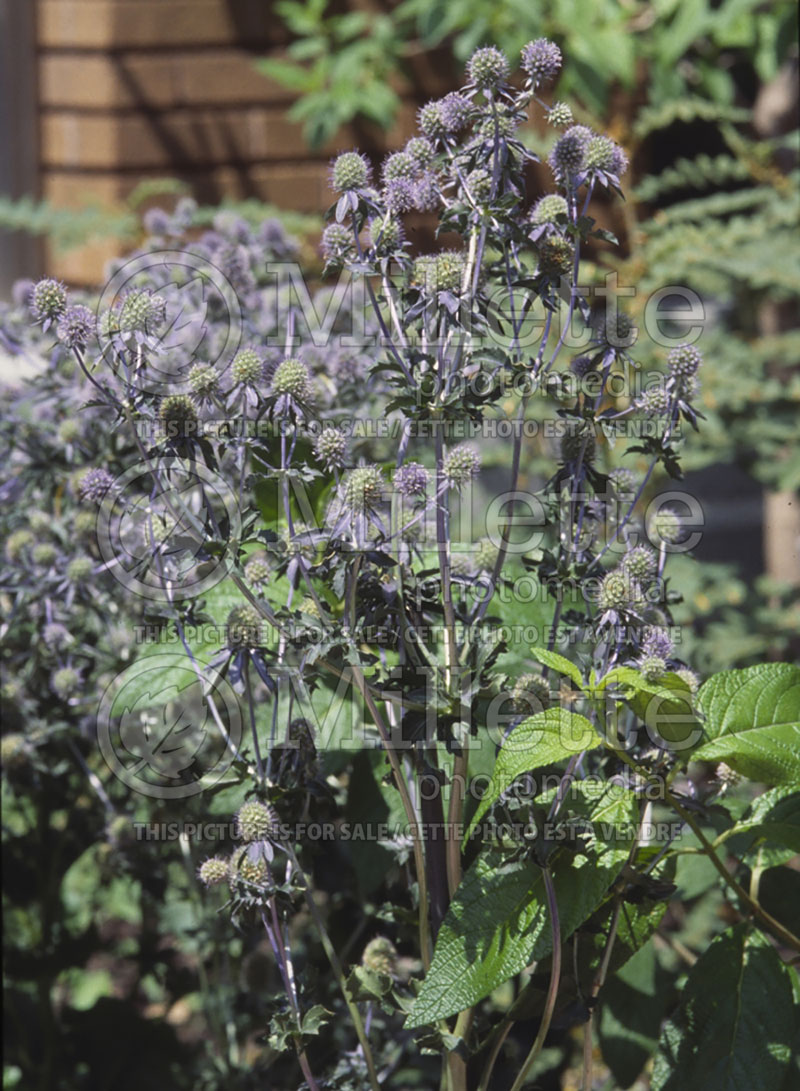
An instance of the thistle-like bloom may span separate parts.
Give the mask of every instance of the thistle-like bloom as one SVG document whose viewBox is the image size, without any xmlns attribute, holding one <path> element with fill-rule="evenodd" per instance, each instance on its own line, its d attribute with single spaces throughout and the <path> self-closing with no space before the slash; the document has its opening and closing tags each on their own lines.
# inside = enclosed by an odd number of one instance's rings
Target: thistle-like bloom
<svg viewBox="0 0 800 1091">
<path fill-rule="evenodd" d="M 288 358 L 281 363 L 274 372 L 271 385 L 272 394 L 276 398 L 275 409 L 280 414 L 287 413 L 293 408 L 305 408 L 311 400 L 312 387 L 308 369 L 302 361 L 294 358 Z"/>
<path fill-rule="evenodd" d="M 670 411 L 672 404 L 670 393 L 662 386 L 647 388 L 636 401 L 637 408 L 648 416 L 666 416 Z"/>
<path fill-rule="evenodd" d="M 254 349 L 248 348 L 237 353 L 231 365 L 231 374 L 235 383 L 252 385 L 258 382 L 263 376 L 264 361 Z"/>
<path fill-rule="evenodd" d="M 530 76 L 532 83 L 536 86 L 551 82 L 557 75 L 562 65 L 562 55 L 558 46 L 544 37 L 526 44 L 521 51 L 521 67 Z"/>
<path fill-rule="evenodd" d="M 366 157 L 355 151 L 351 151 L 340 154 L 333 163 L 331 170 L 331 180 L 332 188 L 339 192 L 347 192 L 364 188 L 368 184 L 371 172 L 369 163 Z"/>
<path fill-rule="evenodd" d="M 424 212 L 434 211 L 442 203 L 436 176 L 430 172 L 424 172 L 413 184 L 413 206 L 416 210 Z"/>
<path fill-rule="evenodd" d="M 344 433 L 334 426 L 323 429 L 318 435 L 314 445 L 314 454 L 327 470 L 340 469 L 344 466 L 347 452 L 347 439 Z"/>
<path fill-rule="evenodd" d="M 402 224 L 399 220 L 392 216 L 387 216 L 373 219 L 369 228 L 370 243 L 377 253 L 384 256 L 396 252 L 403 243 L 405 236 Z"/>
<path fill-rule="evenodd" d="M 368 942 L 362 955 L 362 966 L 387 976 L 392 977 L 396 975 L 397 965 L 397 951 L 391 941 L 384 937 L 378 936 Z"/>
<path fill-rule="evenodd" d="M 582 451 L 584 464 L 593 462 L 596 451 L 596 440 L 594 432 L 580 422 L 570 421 L 567 429 L 561 439 L 561 458 L 564 463 L 574 463 L 581 457 Z"/>
<path fill-rule="evenodd" d="M 467 191 L 475 201 L 480 203 L 489 199 L 491 195 L 492 185 L 492 176 L 490 171 L 484 168 L 477 168 L 468 174 L 465 180 Z"/>
<path fill-rule="evenodd" d="M 514 711 L 518 713 L 532 715 L 545 710 L 550 706 L 551 700 L 550 688 L 548 684 L 540 674 L 526 673 L 518 678 L 511 691 L 511 700 Z"/>
<path fill-rule="evenodd" d="M 159 418 L 169 436 L 185 438 L 194 432 L 198 417 L 196 403 L 189 395 L 175 394 L 162 398 L 159 408 Z"/>
<path fill-rule="evenodd" d="M 37 282 L 32 288 L 30 298 L 30 308 L 36 323 L 42 323 L 44 331 L 67 310 L 67 292 L 65 286 L 60 282 L 51 278 L 45 278 Z"/>
<path fill-rule="evenodd" d="M 599 170 L 618 177 L 627 169 L 627 158 L 622 150 L 613 140 L 603 135 L 592 136 L 586 148 L 584 164 L 587 170 Z"/>
<path fill-rule="evenodd" d="M 366 511 L 374 508 L 382 499 L 385 484 L 381 470 L 376 466 L 360 466 L 352 470 L 345 483 L 343 494 L 343 506 L 355 514 L 362 514 Z"/>
<path fill-rule="evenodd" d="M 383 193 L 384 202 L 389 212 L 396 215 L 406 213 L 415 207 L 416 201 L 416 184 L 411 180 L 403 177 L 392 179 L 385 187 Z"/>
<path fill-rule="evenodd" d="M 430 140 L 436 140 L 446 135 L 448 131 L 442 115 L 441 101 L 432 100 L 418 110 L 418 123 L 423 134 Z"/>
<path fill-rule="evenodd" d="M 252 555 L 245 566 L 244 573 L 247 580 L 251 583 L 257 585 L 268 582 L 270 574 L 270 568 L 266 553 L 260 552 Z"/>
<path fill-rule="evenodd" d="M 147 289 L 137 289 L 126 294 L 122 300 L 117 319 L 118 328 L 120 332 L 138 332 L 146 334 L 150 334 L 164 322 L 166 314 L 166 301 L 160 296 Z"/>
<path fill-rule="evenodd" d="M 682 520 L 678 513 L 670 508 L 663 508 L 650 519 L 648 526 L 648 536 L 654 544 L 666 543 L 671 545 L 677 543 L 682 535 Z"/>
<path fill-rule="evenodd" d="M 481 465 L 481 458 L 475 448 L 468 444 L 461 444 L 453 449 L 446 457 L 444 461 L 444 475 L 450 486 L 459 489 L 465 485 L 479 474 Z"/>
<path fill-rule="evenodd" d="M 77 556 L 68 563 L 65 570 L 65 575 L 70 584 L 79 585 L 85 582 L 91 575 L 94 568 L 94 564 L 91 558 L 87 556 Z"/>
<path fill-rule="evenodd" d="M 617 350 L 631 347 L 638 338 L 638 330 L 631 317 L 617 309 L 616 313 L 612 312 L 608 318 L 601 319 L 597 329 L 597 340 L 606 345 Z"/>
<path fill-rule="evenodd" d="M 226 623 L 227 637 L 228 646 L 234 649 L 247 648 L 255 648 L 261 646 L 261 615 L 251 604 L 247 603 L 235 607 L 229 612 Z"/>
<path fill-rule="evenodd" d="M 254 853 L 252 848 L 245 848 L 236 848 L 230 858 L 228 880 L 231 886 L 235 887 L 240 883 L 258 887 L 263 886 L 269 878 L 269 871 L 267 859 L 261 852 Z"/>
<path fill-rule="evenodd" d="M 483 538 L 478 541 L 474 557 L 476 567 L 480 570 L 488 572 L 493 571 L 495 565 L 499 554 L 499 548 L 488 538 Z"/>
<path fill-rule="evenodd" d="M 561 196 L 557 194 L 543 196 L 533 207 L 530 214 L 531 221 L 534 225 L 555 224 L 560 220 L 567 221 L 569 212 L 567 201 Z"/>
<path fill-rule="evenodd" d="M 229 862 L 220 857 L 211 857 L 204 861 L 200 866 L 198 870 L 198 878 L 205 886 L 210 887 L 215 886 L 227 881 L 229 876 Z"/>
<path fill-rule="evenodd" d="M 600 609 L 603 613 L 611 612 L 618 613 L 628 611 L 639 602 L 641 597 L 638 586 L 626 571 L 620 568 L 609 572 L 602 579 L 598 593 L 598 602 Z"/>
<path fill-rule="evenodd" d="M 631 470 L 621 467 L 613 470 L 609 475 L 609 479 L 616 493 L 622 496 L 630 496 L 634 494 L 636 489 L 636 476 Z"/>
<path fill-rule="evenodd" d="M 643 545 L 633 547 L 622 557 L 621 568 L 636 582 L 645 586 L 655 577 L 658 566 L 658 558 L 652 549 Z"/>
<path fill-rule="evenodd" d="M 665 660 L 669 659 L 674 649 L 674 644 L 667 630 L 659 626 L 651 625 L 644 629 L 641 645 L 643 656 L 655 656 Z M 646 550 L 647 547 L 636 547 Z"/>
<path fill-rule="evenodd" d="M 383 163 L 382 172 L 382 177 L 385 184 L 391 181 L 402 178 L 412 180 L 416 177 L 419 169 L 414 159 L 407 153 L 402 150 L 389 155 Z"/>
<path fill-rule="evenodd" d="M 477 49 L 470 58 L 467 67 L 467 72 L 470 82 L 477 87 L 484 89 L 494 89 L 504 83 L 508 76 L 510 68 L 508 59 L 502 51 L 493 46 L 489 46 Z"/>
<path fill-rule="evenodd" d="M 187 381 L 193 392 L 201 398 L 211 395 L 216 392 L 219 380 L 218 372 L 214 366 L 209 364 L 198 363 L 193 365 L 187 376 Z"/>
<path fill-rule="evenodd" d="M 163 209 L 156 207 L 147 210 L 143 217 L 143 226 L 146 234 L 153 236 L 161 236 L 171 234 L 173 225 L 171 216 Z"/>
<path fill-rule="evenodd" d="M 24 551 L 33 542 L 34 538 L 33 533 L 26 527 L 20 527 L 20 529 L 12 531 L 7 539 L 5 539 L 5 556 L 11 561 L 16 561 L 20 559 Z"/>
<path fill-rule="evenodd" d="M 700 680 L 696 673 L 688 668 L 681 668 L 675 672 L 680 679 L 686 684 L 689 689 L 691 695 L 694 696 L 699 688 L 700 684 Z"/>
<path fill-rule="evenodd" d="M 74 694 L 81 684 L 81 678 L 79 672 L 71 667 L 64 667 L 55 671 L 52 675 L 50 681 L 53 692 L 62 700 L 67 700 Z"/>
<path fill-rule="evenodd" d="M 351 230 L 342 224 L 333 222 L 324 229 L 320 244 L 320 249 L 324 258 L 327 262 L 341 262 L 353 251 L 353 235 Z"/>
<path fill-rule="evenodd" d="M 442 123 L 446 132 L 450 134 L 456 134 L 468 126 L 472 117 L 473 108 L 469 99 L 458 92 L 450 92 L 439 102 Z"/>
<path fill-rule="evenodd" d="M 666 663 L 664 659 L 654 654 L 647 654 L 640 657 L 637 663 L 642 674 L 646 681 L 651 682 L 657 682 L 663 677 L 666 672 Z"/>
<path fill-rule="evenodd" d="M 428 470 L 421 464 L 417 462 L 409 462 L 395 470 L 393 482 L 395 488 L 401 495 L 409 498 L 420 497 L 425 495 L 430 476 Z"/>
<path fill-rule="evenodd" d="M 561 127 L 573 125 L 573 116 L 572 111 L 568 104 L 561 102 L 557 102 L 551 107 L 547 114 L 547 119 L 548 123 L 556 127 Z"/>
<path fill-rule="evenodd" d="M 114 484 L 114 478 L 108 471 L 101 467 L 94 467 L 81 476 L 77 488 L 78 496 L 81 501 L 87 501 L 99 504 Z"/>
<path fill-rule="evenodd" d="M 551 278 L 557 278 L 568 276 L 573 268 L 575 254 L 573 248 L 567 239 L 560 235 L 550 235 L 538 244 L 539 262 L 539 268 L 542 273 Z"/>
<path fill-rule="evenodd" d="M 34 563 L 38 566 L 49 568 L 55 561 L 58 554 L 57 550 L 54 544 L 50 542 L 39 542 L 32 549 L 31 556 Z"/>
<path fill-rule="evenodd" d="M 584 166 L 586 149 L 593 136 L 591 130 L 584 126 L 576 125 L 568 129 L 556 142 L 548 158 L 551 168 L 558 179 L 564 181 L 583 170 Z"/>
<path fill-rule="evenodd" d="M 414 163 L 418 170 L 422 171 L 430 167 L 434 161 L 436 152 L 434 147 L 430 140 L 425 137 L 413 137 L 406 144 L 404 150 Z"/>
<path fill-rule="evenodd" d="M 58 320 L 57 327 L 57 336 L 60 342 L 68 348 L 82 348 L 89 342 L 95 331 L 95 316 L 90 309 L 82 305 L 74 305 L 67 308 Z"/>
<path fill-rule="evenodd" d="M 703 361 L 702 353 L 695 347 L 689 344 L 684 344 L 670 351 L 667 358 L 672 378 L 683 379 L 696 375 Z"/>
<path fill-rule="evenodd" d="M 257 841 L 264 840 L 274 835 L 279 825 L 279 819 L 274 807 L 256 800 L 249 800 L 242 805 L 235 816 L 239 834 L 245 841 Z"/>
</svg>

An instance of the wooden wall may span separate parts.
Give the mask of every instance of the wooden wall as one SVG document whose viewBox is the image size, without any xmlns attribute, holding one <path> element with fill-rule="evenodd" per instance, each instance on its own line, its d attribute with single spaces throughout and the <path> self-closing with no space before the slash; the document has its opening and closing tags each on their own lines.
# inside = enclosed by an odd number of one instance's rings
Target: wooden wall
<svg viewBox="0 0 800 1091">
<path fill-rule="evenodd" d="M 90 201 L 112 204 L 146 178 L 178 177 L 190 183 L 199 200 L 213 202 L 224 196 L 254 196 L 297 211 L 319 211 L 328 204 L 327 171 L 331 155 L 339 148 L 357 146 L 379 151 L 385 140 L 377 130 L 342 131 L 334 144 L 313 153 L 306 147 L 300 127 L 285 117 L 292 95 L 254 69 L 253 60 L 268 53 L 279 55 L 286 45 L 285 31 L 269 0 L 36 0 L 40 175 L 40 195 L 63 207 Z M 48 259 L 48 270 L 76 282 L 97 280 L 110 247 L 95 245 Z M 417 102 L 410 86 L 404 86 L 401 116 L 391 135 L 393 143 L 403 142 L 411 134 Z M 413 73 L 425 86 L 424 97 L 449 89 L 428 59 L 431 71 Z"/>
</svg>

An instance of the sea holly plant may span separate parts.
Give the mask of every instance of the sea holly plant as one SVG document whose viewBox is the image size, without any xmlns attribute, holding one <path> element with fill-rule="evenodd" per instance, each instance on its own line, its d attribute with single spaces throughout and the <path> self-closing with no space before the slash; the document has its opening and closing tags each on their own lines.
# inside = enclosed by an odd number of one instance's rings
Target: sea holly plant
<svg viewBox="0 0 800 1091">
<path fill-rule="evenodd" d="M 183 240 L 166 213 L 158 221 L 163 236 L 120 265 L 93 312 L 52 280 L 31 288 L 30 315 L 76 367 L 87 414 L 124 439 L 72 475 L 76 500 L 94 506 L 97 568 L 152 637 L 105 691 L 93 722 L 98 754 L 77 753 L 96 792 L 155 798 L 166 813 L 226 817 L 230 830 L 193 861 L 207 911 L 271 960 L 253 1069 L 274 1087 L 491 1089 L 530 1086 L 552 1069 L 575 1068 L 571 1086 L 630 1085 L 646 1070 L 653 1088 L 715 1086 L 791 1087 L 800 937 L 786 892 L 800 843 L 800 670 L 788 664 L 761 664 L 700 680 L 683 656 L 668 562 L 697 543 L 702 514 L 688 494 L 653 487 L 679 475 L 685 431 L 703 426 L 695 404 L 703 358 L 696 343 L 662 341 L 662 368 L 644 375 L 629 292 L 601 275 L 602 250 L 616 241 L 589 213 L 597 189 L 620 194 L 627 156 L 611 139 L 575 121 L 568 106 L 542 98 L 563 63 L 558 47 L 543 38 L 522 49 L 520 74 L 497 47 L 480 48 L 469 61 L 465 86 L 421 108 L 418 133 L 378 170 L 354 149 L 332 163 L 333 201 L 320 247 L 336 287 L 305 296 L 290 272 L 287 239 L 227 218 L 199 240 Z M 233 1003 L 223 1012 L 209 987 L 209 1047 L 217 1073 L 246 1078 Z M 521 132 L 534 111 L 552 128 L 552 193 L 528 194 L 529 151 Z M 44 566 L 54 589 L 60 566 L 21 517 L 7 559 Z M 72 701 L 96 664 L 83 647 L 51 679 L 58 698 Z M 442 246 L 417 254 L 407 238 L 409 212 L 438 212 Z M 36 579 L 10 579 L 7 592 L 31 617 L 43 604 Z M 699 899 L 711 907 L 696 936 L 680 926 Z"/>
</svg>

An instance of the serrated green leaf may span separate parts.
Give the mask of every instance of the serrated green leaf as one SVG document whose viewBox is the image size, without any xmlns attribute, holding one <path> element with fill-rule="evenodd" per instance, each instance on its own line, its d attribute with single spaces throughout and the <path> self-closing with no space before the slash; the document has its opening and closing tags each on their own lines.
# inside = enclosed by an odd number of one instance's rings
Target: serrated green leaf
<svg viewBox="0 0 800 1091">
<path fill-rule="evenodd" d="M 700 688 L 696 704 L 706 718 L 706 740 L 692 756 L 697 760 L 723 761 L 739 773 L 769 785 L 800 784 L 800 668 L 784 663 L 776 663 L 717 673 Z"/>
<path fill-rule="evenodd" d="M 541 869 L 525 859 L 509 862 L 502 851 L 493 848 L 483 853 L 464 876 L 439 932 L 433 961 L 409 1017 L 408 1026 L 417 1026 L 444 1018 L 473 1005 L 533 961 L 546 957 L 552 950 L 552 935 Z M 566 794 L 563 806 L 591 822 L 591 833 L 585 844 L 587 855 L 556 854 L 552 870 L 563 941 L 597 908 L 629 856 L 637 812 L 635 797 L 629 792 L 587 781 L 574 783 Z"/>
<path fill-rule="evenodd" d="M 563 656 L 547 649 L 531 648 L 531 655 L 547 667 L 570 678 L 578 688 L 583 688 L 583 679 L 577 666 Z"/>
<path fill-rule="evenodd" d="M 680 1008 L 663 1029 L 651 1083 L 652 1091 L 772 1091 L 783 1084 L 790 1062 L 795 1025 L 790 974 L 772 945 L 760 932 L 749 932 L 748 924 L 740 924 L 720 935 L 709 946 L 691 970 L 682 997 Z"/>
<path fill-rule="evenodd" d="M 465 845 L 472 831 L 491 806 L 509 788 L 516 778 L 532 770 L 569 758 L 582 751 L 595 749 L 601 745 L 600 737 L 586 717 L 558 707 L 548 709 L 525 720 L 514 729 L 504 742 L 496 760 L 490 783 L 474 816 L 464 840 Z"/>
</svg>

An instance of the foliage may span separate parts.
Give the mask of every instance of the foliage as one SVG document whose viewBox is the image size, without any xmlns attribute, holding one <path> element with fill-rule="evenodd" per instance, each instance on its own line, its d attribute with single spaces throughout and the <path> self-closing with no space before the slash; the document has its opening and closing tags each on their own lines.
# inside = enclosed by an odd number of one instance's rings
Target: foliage
<svg viewBox="0 0 800 1091">
<path fill-rule="evenodd" d="M 651 494 L 656 472 L 680 481 L 682 454 L 704 422 L 698 410 L 704 354 L 683 335 L 649 346 L 597 258 L 616 239 L 587 213 L 593 192 L 619 193 L 628 158 L 620 146 L 540 102 L 562 62 L 558 48 L 542 39 L 523 48 L 521 88 L 509 83 L 509 60 L 493 46 L 470 56 L 466 85 L 421 113 L 422 134 L 386 161 L 374 186 L 366 159 L 347 151 L 332 166 L 337 193 L 321 243 L 328 273 L 348 274 L 311 296 L 283 228 L 221 212 L 203 235 L 191 234 L 193 205 L 149 214 L 145 246 L 114 266 L 106 289 L 82 299 L 51 279 L 22 287 L 2 318 L 5 345 L 46 355 L 48 368 L 8 400 L 2 591 L 6 624 L 3 747 L 12 930 L 7 971 L 18 1021 L 7 1076 L 45 1089 L 104 1085 L 123 1051 L 131 1067 L 116 1080 L 179 1087 L 519 1089 L 530 1079 L 569 1077 L 589 1089 L 600 1058 L 620 1085 L 740 1087 L 742 1071 L 788 1090 L 796 1031 L 796 876 L 800 670 L 784 662 L 714 672 L 701 686 L 674 614 L 693 541 L 690 493 Z M 522 134 L 531 107 L 543 109 L 558 134 L 548 156 L 555 190 L 529 207 L 524 178 L 536 158 Z M 430 209 L 460 245 L 414 257 L 404 237 L 407 212 Z"/>
</svg>

